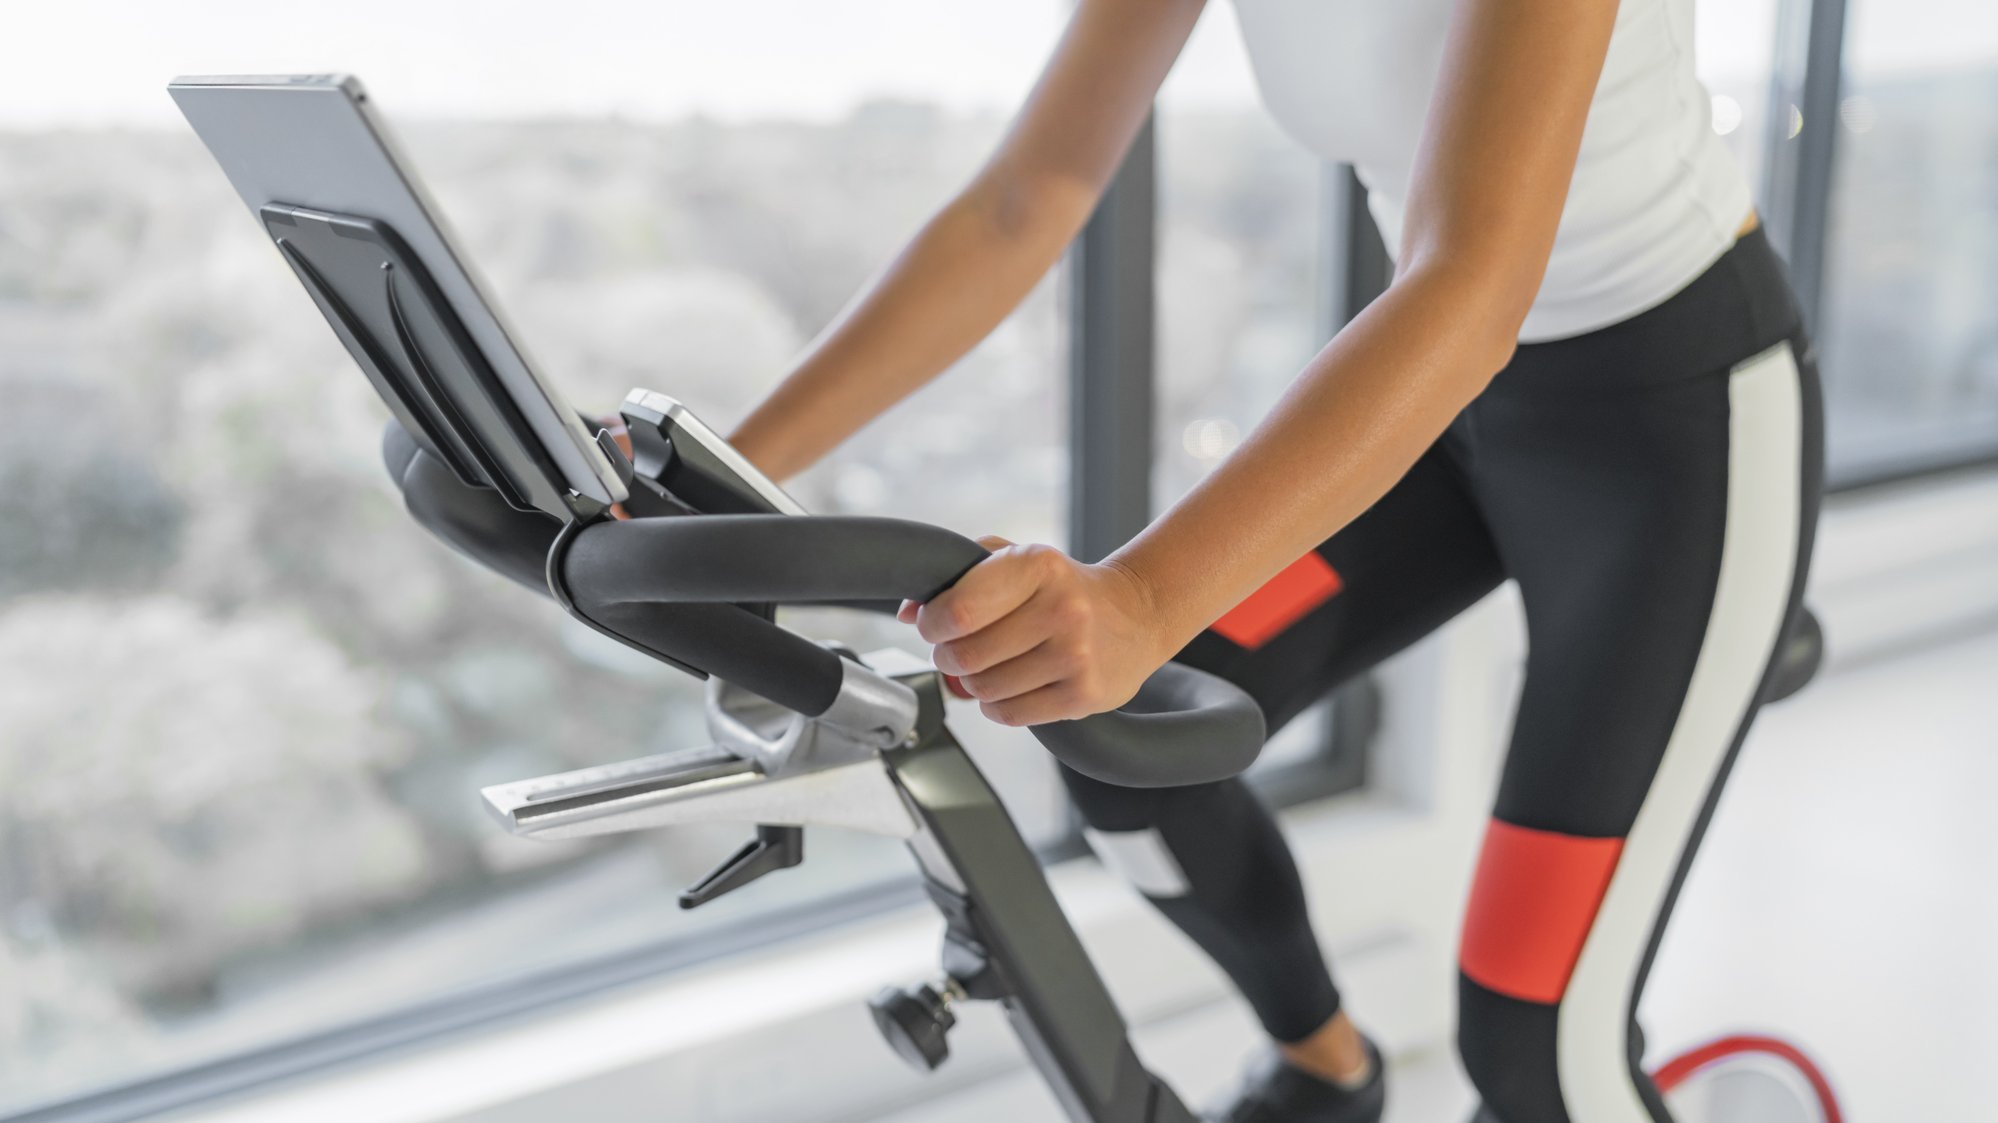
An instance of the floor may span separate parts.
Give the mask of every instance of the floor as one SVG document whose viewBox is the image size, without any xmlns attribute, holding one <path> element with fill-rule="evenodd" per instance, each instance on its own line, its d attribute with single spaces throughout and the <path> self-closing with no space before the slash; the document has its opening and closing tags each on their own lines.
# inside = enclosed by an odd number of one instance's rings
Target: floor
<svg viewBox="0 0 1998 1123">
<path fill-rule="evenodd" d="M 1982 1123 L 1998 1117 L 1980 1075 L 1998 1046 L 1998 869 L 1998 632 L 1989 631 L 1839 669 L 1763 715 L 1744 751 L 1654 970 L 1643 1013 L 1655 1054 L 1667 1054 L 1725 1031 L 1769 1030 L 1796 1040 L 1832 1074 L 1848 1119 L 1876 1123 Z M 1239 1007 L 1199 1010 L 1139 1033 L 1140 1050 L 1196 1104 L 1227 1088 L 1251 1028 Z M 1461 1123 L 1471 1098 L 1453 1058 L 1440 1052 L 1399 1058 L 1391 1075 L 1389 1123 Z M 1059 1117 L 1035 1081 L 1016 1074 L 890 1118 L 889 1123 L 1006 1123 Z"/>
</svg>

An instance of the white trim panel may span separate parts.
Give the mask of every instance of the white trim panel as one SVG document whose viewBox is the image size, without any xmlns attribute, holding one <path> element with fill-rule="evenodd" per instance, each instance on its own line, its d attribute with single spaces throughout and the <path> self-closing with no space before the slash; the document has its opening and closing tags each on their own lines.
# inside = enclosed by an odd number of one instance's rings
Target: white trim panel
<svg viewBox="0 0 1998 1123">
<path fill-rule="evenodd" d="M 1155 827 L 1132 831 L 1102 831 L 1087 827 L 1083 833 L 1090 848 L 1107 867 L 1146 896 L 1156 898 L 1185 897 L 1192 890 L 1183 870 Z"/>
<path fill-rule="evenodd" d="M 1800 376 L 1791 348 L 1785 342 L 1739 364 L 1730 376 L 1729 457 L 1723 546 L 1716 588 L 1700 652 L 1657 774 L 1645 797 L 1560 1006 L 1557 1025 L 1558 1075 L 1569 1117 L 1582 1123 L 1653 1123 L 1631 1077 L 1626 1038 L 1630 1003 L 1639 970 L 1686 845 L 1775 647 L 1786 613 L 1796 559 L 1801 499 L 1802 443 Z"/>
</svg>

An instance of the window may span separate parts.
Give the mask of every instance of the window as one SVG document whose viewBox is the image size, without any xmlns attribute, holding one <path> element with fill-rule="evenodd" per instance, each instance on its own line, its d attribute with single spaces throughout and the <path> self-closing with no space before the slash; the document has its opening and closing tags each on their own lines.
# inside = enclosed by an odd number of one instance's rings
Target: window
<svg viewBox="0 0 1998 1123">
<path fill-rule="evenodd" d="M 879 263 L 980 161 L 1059 30 L 1059 3 L 939 9 L 911 0 L 830 7 L 798 1 L 645 8 L 582 0 L 553 27 L 495 9 L 473 42 L 452 12 L 361 0 L 303 51 L 276 46 L 237 6 L 126 6 L 124 35 L 96 36 L 97 11 L 46 12 L 37 50 L 0 70 L 0 521 L 0 978 L 0 1115 L 209 1061 L 495 982 L 672 939 L 749 939 L 772 917 L 907 875 L 897 845 L 821 831 L 806 866 L 691 914 L 672 898 L 740 841 L 738 830 L 654 832 L 571 846 L 510 840 L 481 817 L 480 785 L 702 741 L 696 683 L 619 649 L 426 539 L 399 512 L 375 454 L 383 412 L 160 89 L 174 71 L 264 72 L 348 65 L 368 81 L 544 366 L 576 402 L 607 409 L 633 384 L 668 389 L 726 427 Z M 912 515 L 960 528 L 1056 541 L 1063 485 L 1061 323 L 1045 290 L 964 365 L 798 484 L 809 507 Z M 1050 788 L 1044 765 L 997 782 Z M 1066 825 L 1045 810 L 1031 825 L 1047 838 Z M 403 32 L 386 44 L 370 31 L 392 16 Z"/>
<path fill-rule="evenodd" d="M 1155 506 L 1162 510 L 1222 461 L 1263 416 L 1330 336 L 1326 223 L 1332 219 L 1325 183 L 1345 170 L 1328 166 L 1281 131 L 1262 107 L 1233 10 L 1224 4 L 1208 7 L 1159 98 L 1156 129 L 1159 202 L 1157 270 Z M 1256 767 L 1261 774 L 1316 772 L 1299 793 L 1323 794 L 1330 774 L 1337 789 L 1359 785 L 1364 744 L 1334 745 L 1332 707 L 1322 704 L 1303 714 L 1275 738 Z"/>
<path fill-rule="evenodd" d="M 1697 0 L 1695 7 L 1695 50 L 1699 75 L 1712 98 L 1712 126 L 1723 136 L 1761 198 L 1766 178 L 1766 160 L 1778 0 Z"/>
<path fill-rule="evenodd" d="M 1226 457 L 1326 341 L 1319 277 L 1322 234 L 1321 161 L 1283 134 L 1260 105 L 1232 14 L 1224 5 L 1206 12 L 1159 100 L 1157 133 L 1159 198 L 1157 396 L 1160 430 L 1155 467 L 1157 505 L 1164 508 Z"/>
<path fill-rule="evenodd" d="M 1998 10 L 1989 5 L 1935 0 L 1905 5 L 1856 0 L 1850 10 L 1827 239 L 1825 287 L 1819 325 L 1834 473 L 1846 477 L 1896 472 L 1998 452 L 1998 325 L 1990 311 L 1998 300 Z"/>
</svg>

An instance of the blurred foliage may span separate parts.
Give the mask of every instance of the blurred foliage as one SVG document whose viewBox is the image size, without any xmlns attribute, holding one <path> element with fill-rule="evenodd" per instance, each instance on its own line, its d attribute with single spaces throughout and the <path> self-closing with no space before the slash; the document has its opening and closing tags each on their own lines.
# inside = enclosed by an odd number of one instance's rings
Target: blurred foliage
<svg viewBox="0 0 1998 1123">
<path fill-rule="evenodd" d="M 144 587 L 176 557 L 185 520 L 183 505 L 147 459 L 103 438 L 106 422 L 86 388 L 46 378 L 10 380 L 4 387 L 8 409 L 0 413 L 0 600 L 33 592 L 114 590 Z"/>
</svg>

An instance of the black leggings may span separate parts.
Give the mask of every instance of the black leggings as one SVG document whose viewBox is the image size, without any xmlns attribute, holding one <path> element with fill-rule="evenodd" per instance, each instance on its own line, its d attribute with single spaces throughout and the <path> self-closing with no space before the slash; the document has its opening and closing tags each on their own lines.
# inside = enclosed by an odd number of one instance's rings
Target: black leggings
<svg viewBox="0 0 1998 1123">
<path fill-rule="evenodd" d="M 1530 640 L 1524 687 L 1461 936 L 1459 1049 L 1489 1118 L 1514 1123 L 1652 1123 L 1670 1118 L 1636 1058 L 1634 1008 L 1665 923 L 1733 758 L 1762 697 L 1778 639 L 1798 614 L 1822 483 L 1821 406 L 1815 368 L 1778 260 L 1756 230 L 1665 304 L 1584 336 L 1526 346 L 1381 501 L 1191 643 L 1178 658 L 1236 681 L 1257 699 L 1275 729 L 1343 681 L 1428 634 L 1510 578 L 1519 584 Z M 1127 790 L 1065 773 L 1094 845 L 1229 974 L 1276 1040 L 1300 1040 L 1338 1011 L 1339 997 L 1310 928 L 1296 866 L 1270 814 L 1239 780 L 1172 790 Z"/>
</svg>

